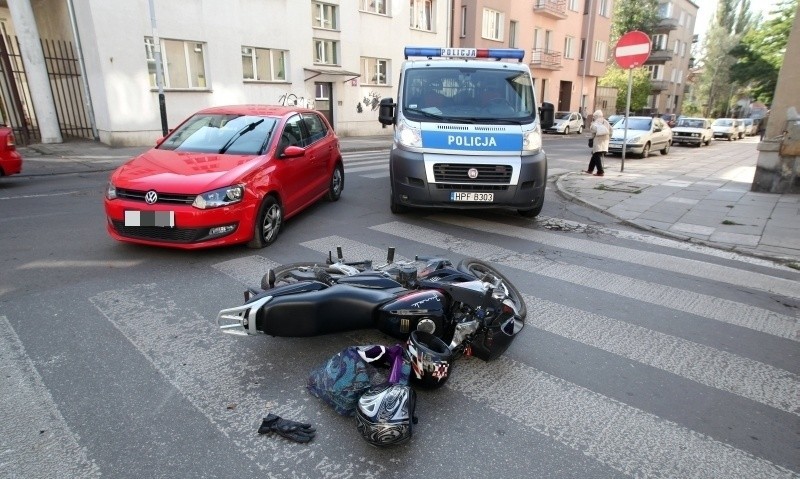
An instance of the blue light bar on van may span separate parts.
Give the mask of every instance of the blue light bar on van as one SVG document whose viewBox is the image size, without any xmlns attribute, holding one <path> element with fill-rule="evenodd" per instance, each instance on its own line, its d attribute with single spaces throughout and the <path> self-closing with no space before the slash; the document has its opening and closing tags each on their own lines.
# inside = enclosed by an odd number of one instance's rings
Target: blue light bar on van
<svg viewBox="0 0 800 479">
<path fill-rule="evenodd" d="M 405 58 L 414 57 L 426 57 L 431 58 L 436 57 L 459 58 L 509 59 L 515 59 L 522 62 L 524 55 L 524 50 L 518 49 L 510 49 L 497 48 L 487 49 L 465 48 L 457 48 L 453 47 L 449 48 L 431 47 L 405 47 L 404 52 Z"/>
</svg>

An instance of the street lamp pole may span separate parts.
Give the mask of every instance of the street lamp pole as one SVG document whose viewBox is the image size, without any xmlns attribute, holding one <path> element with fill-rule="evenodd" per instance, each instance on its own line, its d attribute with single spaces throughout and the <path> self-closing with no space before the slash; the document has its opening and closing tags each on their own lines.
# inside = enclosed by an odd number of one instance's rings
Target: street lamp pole
<svg viewBox="0 0 800 479">
<path fill-rule="evenodd" d="M 584 48 L 583 49 L 583 60 L 580 92 L 581 96 L 581 101 L 580 111 L 584 118 L 584 123 L 586 123 L 588 118 L 585 109 L 585 104 L 584 85 L 587 72 L 587 64 L 589 60 L 591 48 L 590 47 L 592 38 L 594 21 L 593 10 L 594 0 L 589 0 L 589 9 L 587 13 L 588 19 L 587 36 Z"/>
<path fill-rule="evenodd" d="M 163 137 L 168 134 L 168 127 L 164 91 L 164 87 L 161 50 L 160 39 L 157 32 L 157 28 L 154 5 L 154 0 L 148 0 L 154 46 L 154 52 L 156 67 L 156 82 L 158 90 L 159 105 Z"/>
</svg>

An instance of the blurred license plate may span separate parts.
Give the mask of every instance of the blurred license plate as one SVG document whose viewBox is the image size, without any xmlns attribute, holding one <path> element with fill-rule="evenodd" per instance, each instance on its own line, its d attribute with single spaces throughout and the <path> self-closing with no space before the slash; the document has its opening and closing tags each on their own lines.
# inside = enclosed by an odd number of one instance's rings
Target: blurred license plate
<svg viewBox="0 0 800 479">
<path fill-rule="evenodd" d="M 174 211 L 125 211 L 125 226 L 175 227 L 174 215 Z"/>
<path fill-rule="evenodd" d="M 473 192 L 451 192 L 451 201 L 479 202 L 493 202 L 493 193 Z"/>
</svg>

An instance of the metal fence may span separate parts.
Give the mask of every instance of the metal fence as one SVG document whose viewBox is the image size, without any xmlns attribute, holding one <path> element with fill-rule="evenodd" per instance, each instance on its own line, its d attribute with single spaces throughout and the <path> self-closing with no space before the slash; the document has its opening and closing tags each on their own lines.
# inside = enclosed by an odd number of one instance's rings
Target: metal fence
<svg viewBox="0 0 800 479">
<path fill-rule="evenodd" d="M 64 40 L 42 40 L 41 44 L 61 134 L 65 140 L 72 138 L 93 138 L 93 133 L 87 112 L 83 93 L 79 63 L 76 53 L 71 42 Z M 5 36 L 0 43 L 0 107 L 3 120 L 12 127 L 20 144 L 30 144 L 41 140 L 41 135 L 33 104 L 26 71 L 22 58 L 20 45 L 17 37 Z"/>
</svg>

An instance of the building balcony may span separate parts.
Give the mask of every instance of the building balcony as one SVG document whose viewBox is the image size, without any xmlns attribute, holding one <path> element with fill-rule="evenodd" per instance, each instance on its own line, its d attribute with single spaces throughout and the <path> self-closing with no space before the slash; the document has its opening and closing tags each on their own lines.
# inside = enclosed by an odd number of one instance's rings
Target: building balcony
<svg viewBox="0 0 800 479">
<path fill-rule="evenodd" d="M 558 70 L 562 68 L 562 62 L 561 53 L 545 49 L 532 49 L 532 59 L 530 63 L 533 68 L 538 68 L 554 70 Z"/>
<path fill-rule="evenodd" d="M 672 50 L 662 49 L 653 49 L 651 52 L 649 57 L 645 64 L 649 65 L 654 64 L 664 64 L 667 62 L 672 60 L 674 56 L 674 52 Z"/>
<path fill-rule="evenodd" d="M 651 91 L 656 92 L 664 91 L 669 89 L 669 82 L 664 80 L 651 80 Z"/>
<path fill-rule="evenodd" d="M 656 31 L 662 31 L 660 32 L 667 31 L 676 30 L 679 26 L 679 20 L 676 18 L 662 18 L 659 22 L 656 27 Z"/>
<path fill-rule="evenodd" d="M 538 14 L 559 20 L 567 18 L 566 4 L 566 0 L 534 0 L 534 13 Z"/>
</svg>

